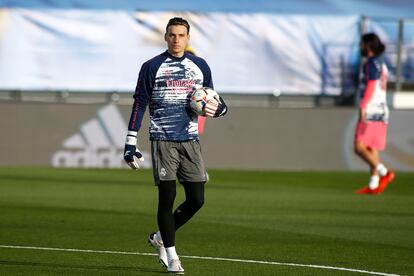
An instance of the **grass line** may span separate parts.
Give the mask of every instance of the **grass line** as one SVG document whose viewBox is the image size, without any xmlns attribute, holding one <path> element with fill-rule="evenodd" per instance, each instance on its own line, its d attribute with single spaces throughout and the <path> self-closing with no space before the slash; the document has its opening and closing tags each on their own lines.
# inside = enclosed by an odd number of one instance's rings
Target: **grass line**
<svg viewBox="0 0 414 276">
<path fill-rule="evenodd" d="M 302 267 L 315 268 L 320 269 L 335 270 L 353 272 L 365 274 L 377 275 L 388 276 L 401 276 L 397 274 L 393 274 L 378 272 L 356 269 L 339 267 L 318 265 L 306 264 L 288 263 L 269 261 L 238 259 L 218 257 L 196 256 L 181 255 L 180 258 L 197 259 L 204 260 L 221 261 L 258 264 L 287 266 Z M 129 255 L 152 256 L 158 256 L 154 253 L 138 252 L 119 251 L 101 250 L 85 249 L 63 248 L 42 247 L 30 246 L 5 245 L 0 245 L 0 248 L 17 249 L 36 250 L 53 251 L 76 252 L 87 253 L 110 254 Z"/>
</svg>

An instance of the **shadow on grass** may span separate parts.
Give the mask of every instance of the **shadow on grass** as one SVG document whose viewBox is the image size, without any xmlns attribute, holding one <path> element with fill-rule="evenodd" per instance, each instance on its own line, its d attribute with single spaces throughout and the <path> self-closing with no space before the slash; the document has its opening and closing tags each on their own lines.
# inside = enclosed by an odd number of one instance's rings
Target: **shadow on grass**
<svg viewBox="0 0 414 276">
<path fill-rule="evenodd" d="M 88 272 L 92 275 L 101 272 L 112 272 L 118 274 L 116 275 L 121 275 L 128 272 L 133 273 L 137 273 L 141 272 L 145 275 L 148 275 L 148 273 L 159 274 L 166 274 L 162 269 L 154 269 L 139 267 L 108 266 L 88 265 L 71 265 L 47 263 L 34 262 L 12 261 L 4 261 L 0 260 L 0 265 L 13 266 L 28 266 L 33 267 L 46 268 L 50 269 L 50 273 L 53 273 L 53 270 L 67 269 L 70 270 L 83 270 L 84 272 Z"/>
</svg>

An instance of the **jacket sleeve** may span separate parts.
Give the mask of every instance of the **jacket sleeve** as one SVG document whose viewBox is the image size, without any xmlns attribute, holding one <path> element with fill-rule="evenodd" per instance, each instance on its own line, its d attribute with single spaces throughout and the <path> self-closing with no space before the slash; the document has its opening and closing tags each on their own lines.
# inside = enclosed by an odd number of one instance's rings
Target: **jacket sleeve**
<svg viewBox="0 0 414 276">
<path fill-rule="evenodd" d="M 360 104 L 360 108 L 365 109 L 372 98 L 374 93 L 376 82 L 375 80 L 368 80 L 366 85 L 363 98 Z"/>
<path fill-rule="evenodd" d="M 138 132 L 141 126 L 145 111 L 149 103 L 151 97 L 154 81 L 154 74 L 151 72 L 149 63 L 144 63 L 141 68 L 138 79 L 134 95 L 134 101 L 130 118 L 128 126 L 128 131 L 134 131 Z"/>
<path fill-rule="evenodd" d="M 374 93 L 375 89 L 376 82 L 380 79 L 381 73 L 381 67 L 377 60 L 373 58 L 369 58 L 365 66 L 366 82 L 362 100 L 360 104 L 360 108 L 365 109 L 372 98 Z"/>
</svg>

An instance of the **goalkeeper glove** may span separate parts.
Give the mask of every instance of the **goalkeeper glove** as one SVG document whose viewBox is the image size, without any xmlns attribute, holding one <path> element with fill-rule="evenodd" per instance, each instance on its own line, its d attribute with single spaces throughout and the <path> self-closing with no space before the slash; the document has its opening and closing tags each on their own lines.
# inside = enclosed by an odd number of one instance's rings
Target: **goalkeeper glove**
<svg viewBox="0 0 414 276">
<path fill-rule="evenodd" d="M 214 90 L 212 89 L 208 89 L 208 97 L 210 98 L 207 102 L 204 108 L 205 116 L 208 117 L 212 118 L 214 117 L 220 103 L 221 103 L 220 100 L 218 93 Z"/>
<path fill-rule="evenodd" d="M 127 138 L 126 136 L 126 141 L 124 151 L 124 159 L 127 164 L 133 169 L 135 169 L 135 170 L 139 168 L 138 160 L 142 162 L 144 161 L 143 155 L 142 154 L 139 150 L 136 145 L 137 143 L 137 132 L 135 131 L 128 131 Z"/>
<path fill-rule="evenodd" d="M 205 116 L 208 117 L 213 118 L 216 112 L 218 107 L 218 102 L 214 99 L 210 99 L 206 104 L 204 109 L 205 113 Z"/>
<path fill-rule="evenodd" d="M 204 111 L 205 111 L 205 116 L 207 117 L 214 118 L 222 116 L 226 114 L 227 112 L 227 105 L 225 104 L 223 99 L 217 94 L 215 96 L 206 103 Z"/>
</svg>

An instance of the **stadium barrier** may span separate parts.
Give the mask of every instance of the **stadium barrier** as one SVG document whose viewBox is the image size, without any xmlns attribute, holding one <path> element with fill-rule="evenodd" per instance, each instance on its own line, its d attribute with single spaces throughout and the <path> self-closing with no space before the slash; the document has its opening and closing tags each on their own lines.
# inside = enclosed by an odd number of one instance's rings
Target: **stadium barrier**
<svg viewBox="0 0 414 276">
<path fill-rule="evenodd" d="M 226 117 L 217 119 L 208 119 L 201 140 L 207 168 L 282 170 L 366 170 L 365 165 L 355 157 L 352 147 L 353 131 L 358 116 L 354 107 L 290 108 L 276 107 L 269 104 L 258 104 L 254 106 L 240 106 L 230 99 L 230 112 Z M 91 104 L 0 101 L 0 125 L 2 132 L 0 139 L 1 150 L 0 165 L 15 166 L 26 165 L 64 167 L 125 167 L 122 157 L 126 128 L 129 117 L 132 99 L 128 103 L 118 104 L 111 102 L 95 103 Z M 414 149 L 411 142 L 414 138 L 414 109 L 405 110 L 392 110 L 391 115 L 387 147 L 383 157 L 384 161 L 397 170 L 414 171 Z M 146 157 L 145 167 L 150 167 L 150 145 L 148 139 L 148 115 L 146 115 L 139 136 L 138 142 Z"/>
</svg>

